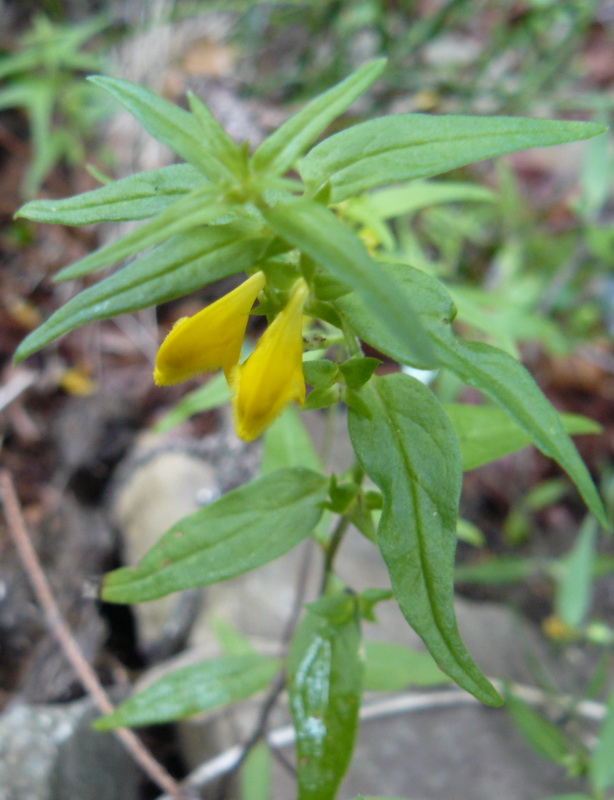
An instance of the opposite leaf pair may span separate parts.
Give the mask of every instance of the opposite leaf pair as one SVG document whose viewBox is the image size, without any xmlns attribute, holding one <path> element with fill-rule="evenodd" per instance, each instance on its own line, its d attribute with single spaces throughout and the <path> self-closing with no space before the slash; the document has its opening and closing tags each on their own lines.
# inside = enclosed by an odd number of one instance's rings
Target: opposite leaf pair
<svg viewBox="0 0 614 800">
<path fill-rule="evenodd" d="M 293 400 L 302 405 L 305 398 L 305 384 L 302 366 L 302 312 L 309 290 L 303 278 L 296 281 L 292 288 L 289 301 L 260 338 L 252 355 L 242 364 L 238 364 L 249 315 L 254 302 L 266 283 L 264 274 L 258 271 L 235 289 L 193 316 L 179 319 L 158 350 L 154 372 L 154 379 L 157 385 L 168 385 L 183 381 L 204 372 L 222 369 L 233 393 L 233 417 L 237 435 L 247 442 L 258 437 L 288 403 Z"/>
</svg>

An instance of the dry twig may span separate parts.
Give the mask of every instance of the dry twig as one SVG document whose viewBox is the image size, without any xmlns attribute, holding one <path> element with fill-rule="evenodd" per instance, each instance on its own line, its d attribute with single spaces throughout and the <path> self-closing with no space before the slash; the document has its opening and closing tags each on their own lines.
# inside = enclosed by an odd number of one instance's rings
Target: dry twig
<svg viewBox="0 0 614 800">
<path fill-rule="evenodd" d="M 58 642 L 82 684 L 102 713 L 107 714 L 113 711 L 114 707 L 92 668 L 82 654 L 54 598 L 35 550 L 30 540 L 10 473 L 6 470 L 0 470 L 0 491 L 9 533 L 28 577 L 37 600 L 44 612 L 49 629 Z M 184 797 L 178 784 L 131 730 L 124 728 L 117 728 L 114 733 L 134 759 L 142 768 L 151 780 L 165 792 L 167 797 L 179 800 Z"/>
</svg>

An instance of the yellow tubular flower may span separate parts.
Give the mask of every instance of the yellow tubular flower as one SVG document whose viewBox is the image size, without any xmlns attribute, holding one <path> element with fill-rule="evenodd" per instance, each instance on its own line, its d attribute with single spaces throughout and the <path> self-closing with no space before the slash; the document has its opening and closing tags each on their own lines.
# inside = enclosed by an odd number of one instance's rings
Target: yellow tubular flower
<svg viewBox="0 0 614 800">
<path fill-rule="evenodd" d="M 245 441 L 251 441 L 259 436 L 289 402 L 294 401 L 302 405 L 305 399 L 305 385 L 302 363 L 303 346 L 302 339 L 302 319 L 303 307 L 308 294 L 308 287 L 303 279 L 299 279 L 294 285 L 289 302 L 278 315 L 260 338 L 254 351 L 244 363 L 233 370 L 231 378 L 231 387 L 233 391 L 233 411 L 234 425 L 238 436 Z"/>
<path fill-rule="evenodd" d="M 158 350 L 153 377 L 157 385 L 171 385 L 188 379 L 204 372 L 223 368 L 227 379 L 238 361 L 250 311 L 257 296 L 266 283 L 263 272 L 257 272 L 232 291 L 193 316 L 178 319 Z"/>
</svg>

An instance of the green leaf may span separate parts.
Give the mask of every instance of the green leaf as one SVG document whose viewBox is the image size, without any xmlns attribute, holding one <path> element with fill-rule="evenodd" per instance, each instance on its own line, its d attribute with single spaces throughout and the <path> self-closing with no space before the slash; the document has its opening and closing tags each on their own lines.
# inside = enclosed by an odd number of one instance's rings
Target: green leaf
<svg viewBox="0 0 614 800">
<path fill-rule="evenodd" d="M 226 179 L 231 175 L 230 170 L 209 151 L 203 136 L 202 124 L 195 116 L 138 85 L 125 80 L 99 76 L 92 76 L 87 79 L 107 91 L 129 111 L 153 137 L 167 146 L 189 163 L 198 169 L 210 180 L 214 182 Z"/>
<path fill-rule="evenodd" d="M 212 113 L 193 92 L 188 91 L 187 95 L 190 108 L 201 130 L 201 138 L 204 146 L 215 160 L 236 174 L 240 172 L 241 156 L 239 147 L 227 133 Z"/>
<path fill-rule="evenodd" d="M 567 794 L 563 795 L 551 796 L 547 798 L 543 798 L 542 800 L 592 800 L 591 796 L 584 794 L 579 794 L 575 793 L 573 794 Z"/>
<path fill-rule="evenodd" d="M 383 220 L 413 214 L 421 209 L 440 204 L 456 202 L 493 202 L 496 196 L 493 192 L 485 188 L 468 183 L 455 181 L 415 181 L 407 185 L 390 187 L 370 193 L 361 199 L 369 213 Z M 347 213 L 351 214 L 352 202 Z"/>
<path fill-rule="evenodd" d="M 33 200 L 21 207 L 15 216 L 39 222 L 77 226 L 105 222 L 114 222 L 145 219 L 159 214 L 171 205 L 180 197 L 190 192 L 205 180 L 201 172 L 187 164 L 180 164 L 144 172 L 129 176 L 94 190 L 61 200 L 51 199 Z"/>
<path fill-rule="evenodd" d="M 455 575 L 456 581 L 466 583 L 480 585 L 501 585 L 525 581 L 539 569 L 538 561 L 517 556 L 501 556 L 473 564 L 464 564 L 456 566 Z"/>
<path fill-rule="evenodd" d="M 303 406 L 304 411 L 320 409 L 333 405 L 339 400 L 339 387 L 335 385 L 326 389 L 314 389 L 309 393 Z"/>
<path fill-rule="evenodd" d="M 270 800 L 271 796 L 272 772 L 272 764 L 270 752 L 265 742 L 261 742 L 250 750 L 242 766 L 240 775 L 241 791 L 241 800 Z"/>
<path fill-rule="evenodd" d="M 8 76 L 21 72 L 29 73 L 38 65 L 40 57 L 39 53 L 32 49 L 22 50 L 24 51 L 8 54 L 4 54 L 0 60 L 0 79 L 4 79 Z"/>
<path fill-rule="evenodd" d="M 357 457 L 367 474 L 382 491 L 384 504 L 377 535 L 378 545 L 389 572 L 392 588 L 402 613 L 421 638 L 441 669 L 477 698 L 491 705 L 499 705 L 502 700 L 475 665 L 460 639 L 456 624 L 453 601 L 454 558 L 456 542 L 456 522 L 462 475 L 458 445 L 452 426 L 432 392 L 415 379 L 398 373 L 373 379 L 362 389 L 361 396 L 371 411 L 371 421 L 349 409 L 348 421 L 351 440 Z"/>
<path fill-rule="evenodd" d="M 606 706 L 606 715 L 598 734 L 597 743 L 590 757 L 588 768 L 590 783 L 595 792 L 601 793 L 611 787 L 614 782 L 614 762 L 612 755 L 614 744 L 614 689 L 608 696 Z"/>
<path fill-rule="evenodd" d="M 307 106 L 284 123 L 257 148 L 253 156 L 253 166 L 256 171 L 272 174 L 283 174 L 293 166 L 298 158 L 311 145 L 333 120 L 345 111 L 384 71 L 386 64 L 386 59 L 379 59 L 365 64 L 342 82 L 311 101 Z"/>
<path fill-rule="evenodd" d="M 94 726 L 97 730 L 109 730 L 124 726 L 133 727 L 172 721 L 226 706 L 249 697 L 267 686 L 280 667 L 279 661 L 255 653 L 246 655 L 224 656 L 178 669 L 166 675 L 122 703 L 111 713 L 95 721 Z"/>
<path fill-rule="evenodd" d="M 568 626 L 576 629 L 582 625 L 589 611 L 592 597 L 592 581 L 594 569 L 596 541 L 597 533 L 595 521 L 589 517 L 585 521 L 581 528 L 576 541 L 570 553 L 563 561 L 563 572 L 557 583 L 555 598 L 555 606 L 558 617 Z"/>
<path fill-rule="evenodd" d="M 81 292 L 59 309 L 38 328 L 27 336 L 16 351 L 14 358 L 18 362 L 62 335 L 86 323 L 154 305 L 184 295 L 226 275 L 250 268 L 261 250 L 263 243 L 249 235 L 250 231 L 239 224 L 200 229 L 176 237 L 131 263 L 120 271 Z"/>
<path fill-rule="evenodd" d="M 353 357 L 338 366 L 345 380 L 347 386 L 352 390 L 360 389 L 371 377 L 377 368 L 381 363 L 380 359 L 369 357 Z"/>
<path fill-rule="evenodd" d="M 230 209 L 219 204 L 215 190 L 206 186 L 194 190 L 171 205 L 152 219 L 127 234 L 63 269 L 53 279 L 57 281 L 78 278 L 105 267 L 110 266 L 130 257 L 143 250 L 157 245 L 173 236 L 198 228 L 223 216 Z"/>
<path fill-rule="evenodd" d="M 467 520 L 460 518 L 457 521 L 457 538 L 464 543 L 469 544 L 475 547 L 484 547 L 486 543 L 484 535 L 480 529 L 475 525 Z"/>
<path fill-rule="evenodd" d="M 290 708 L 296 733 L 298 800 L 332 800 L 350 762 L 357 729 L 362 687 L 363 666 L 360 655 L 360 630 L 355 598 L 346 595 L 346 614 L 338 614 L 333 622 L 330 618 L 308 609 L 293 638 L 288 659 L 288 688 Z"/>
<path fill-rule="evenodd" d="M 580 176 L 581 196 L 577 205 L 584 219 L 590 222 L 596 218 L 606 202 L 610 194 L 610 189 L 614 171 L 614 163 L 610 156 L 609 148 L 610 136 L 603 135 L 592 140 L 586 148 L 583 166 Z"/>
<path fill-rule="evenodd" d="M 360 593 L 359 598 L 359 607 L 362 618 L 370 622 L 377 622 L 375 611 L 376 606 L 380 603 L 393 599 L 394 595 L 391 589 L 385 589 L 369 588 Z"/>
<path fill-rule="evenodd" d="M 303 467 L 316 471 L 321 471 L 321 464 L 313 445 L 311 438 L 297 413 L 293 408 L 288 406 L 284 411 L 267 430 L 264 437 L 262 459 L 260 469 L 260 474 L 265 474 L 280 468 L 293 467 Z"/>
<path fill-rule="evenodd" d="M 329 490 L 330 501 L 326 506 L 338 514 L 345 514 L 354 503 L 361 488 L 355 482 L 338 482 L 337 476 L 333 474 L 330 479 Z"/>
<path fill-rule="evenodd" d="M 571 440 L 565 431 L 557 413 L 545 397 L 528 371 L 510 355 L 489 345 L 477 342 L 466 342 L 450 337 L 440 352 L 441 363 L 453 371 L 468 384 L 480 390 L 504 408 L 531 438 L 534 444 L 547 456 L 557 461 L 573 481 L 589 509 L 604 527 L 610 527 L 604 507 L 589 473 Z"/>
<path fill-rule="evenodd" d="M 432 348 L 406 295 L 400 294 L 396 281 L 378 263 L 371 259 L 360 239 L 328 210 L 319 204 L 303 199 L 295 199 L 288 202 L 279 203 L 272 209 L 262 209 L 263 215 L 274 231 L 286 239 L 319 264 L 327 271 L 353 289 L 390 337 L 403 343 L 403 348 L 411 350 L 412 354 L 428 365 L 433 363 Z"/>
<path fill-rule="evenodd" d="M 210 622 L 214 635 L 224 654 L 228 656 L 235 656 L 248 654 L 256 652 L 249 639 L 242 632 L 220 617 L 213 617 Z"/>
<path fill-rule="evenodd" d="M 405 265 L 380 264 L 380 268 L 395 278 L 399 301 L 410 298 L 419 313 L 421 323 L 431 339 L 441 365 L 448 368 L 468 384 L 482 391 L 506 411 L 544 454 L 557 461 L 573 480 L 588 507 L 604 527 L 609 526 L 605 510 L 589 474 L 577 451 L 565 431 L 557 414 L 524 366 L 507 354 L 491 346 L 477 342 L 467 342 L 455 336 L 451 324 L 455 316 L 455 309 L 443 285 L 434 277 Z M 360 338 L 381 352 L 402 363 L 419 368 L 428 368 L 428 364 L 416 358 L 415 352 L 406 348 L 370 310 L 363 298 L 356 293 L 335 300 L 335 306 Z"/>
<path fill-rule="evenodd" d="M 518 117 L 484 117 L 453 115 L 431 115 L 410 113 L 388 116 L 361 123 L 327 138 L 308 153 L 299 166 L 300 175 L 306 183 L 315 187 L 329 181 L 332 189 L 331 202 L 335 203 L 379 185 L 434 176 L 477 161 L 528 148 L 554 145 L 589 138 L 604 132 L 604 126 L 591 123 L 529 119 Z"/>
<path fill-rule="evenodd" d="M 212 377 L 203 385 L 186 394 L 152 429 L 156 432 L 164 432 L 180 424 L 193 416 L 225 405 L 231 398 L 231 393 L 224 375 L 220 373 Z"/>
<path fill-rule="evenodd" d="M 401 690 L 409 686 L 434 686 L 449 682 L 450 678 L 440 670 L 430 654 L 396 644 L 368 641 L 365 644 L 365 670 L 364 689 L 370 691 L 381 691 L 388 692 Z"/>
<path fill-rule="evenodd" d="M 293 468 L 272 472 L 234 490 L 176 523 L 144 557 L 137 567 L 125 567 L 107 574 L 103 582 L 102 597 L 105 601 L 123 603 L 142 602 L 164 596 L 180 590 L 208 585 L 237 576 L 280 557 L 310 534 L 321 516 L 320 504 L 325 497 L 326 477 L 302 468 Z"/>
<path fill-rule="evenodd" d="M 339 369 L 337 364 L 327 359 L 314 359 L 316 360 L 304 361 L 303 368 L 306 383 L 311 386 L 318 389 L 329 389 L 337 379 L 339 373 Z"/>
<path fill-rule="evenodd" d="M 568 748 L 567 739 L 560 729 L 523 701 L 511 694 L 507 694 L 505 706 L 511 718 L 526 741 L 537 753 L 545 759 L 561 765 L 566 763 Z"/>
<path fill-rule="evenodd" d="M 502 409 L 494 406 L 486 405 L 446 404 L 444 407 L 455 428 L 461 451 L 463 470 L 467 471 L 517 451 L 530 444 L 533 439 Z M 597 423 L 583 416 L 571 414 L 558 414 L 565 431 L 571 434 L 599 433 L 601 429 Z"/>
</svg>

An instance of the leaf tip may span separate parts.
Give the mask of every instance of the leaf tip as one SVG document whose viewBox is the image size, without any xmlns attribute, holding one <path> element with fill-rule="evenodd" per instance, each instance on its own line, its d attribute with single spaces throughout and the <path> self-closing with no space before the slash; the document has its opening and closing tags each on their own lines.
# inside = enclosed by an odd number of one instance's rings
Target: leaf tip
<svg viewBox="0 0 614 800">
<path fill-rule="evenodd" d="M 384 72 L 388 64 L 388 57 L 382 57 L 380 58 L 374 59 L 368 63 L 371 68 L 380 75 Z"/>
<path fill-rule="evenodd" d="M 37 351 L 40 347 L 32 344 L 31 340 L 33 335 L 36 331 L 31 332 L 19 345 L 13 355 L 13 364 L 18 365 L 28 357 Z"/>
<path fill-rule="evenodd" d="M 107 76 L 96 74 L 86 76 L 86 80 L 94 84 L 103 87 L 101 88 L 106 88 L 105 84 L 111 79 Z"/>
<path fill-rule="evenodd" d="M 104 732 L 109 731 L 113 729 L 118 726 L 113 722 L 114 715 L 113 713 L 109 713 L 94 720 L 91 724 L 92 729 L 100 732 Z"/>
</svg>

